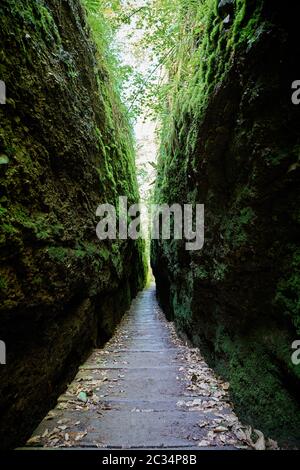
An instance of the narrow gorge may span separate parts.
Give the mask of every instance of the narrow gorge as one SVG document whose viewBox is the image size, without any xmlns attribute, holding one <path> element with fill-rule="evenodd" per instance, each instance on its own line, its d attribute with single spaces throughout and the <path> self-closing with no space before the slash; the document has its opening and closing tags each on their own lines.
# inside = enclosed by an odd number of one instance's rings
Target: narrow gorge
<svg viewBox="0 0 300 470">
<path fill-rule="evenodd" d="M 27 447 L 129 447 L 258 449 L 264 441 L 264 448 L 298 448 L 300 443 L 300 361 L 292 361 L 293 343 L 300 342 L 300 262 L 299 231 L 300 107 L 292 101 L 293 83 L 300 78 L 297 10 L 270 0 L 34 0 L 0 0 L 0 85 L 5 83 L 5 100 L 0 105 L 0 340 L 6 354 L 0 361 L 0 448 L 4 450 Z M 186 239 L 148 239 L 128 237 L 100 240 L 96 233 L 98 205 L 109 204 L 117 209 L 120 196 L 127 197 L 129 207 L 136 203 L 204 205 L 204 244 L 200 250 L 186 250 Z M 121 63 L 129 52 L 136 55 L 135 62 Z M 132 37 L 141 43 L 140 49 L 125 42 Z M 118 41 L 123 43 L 124 52 L 118 57 Z M 148 138 L 140 145 L 141 128 Z"/>
</svg>

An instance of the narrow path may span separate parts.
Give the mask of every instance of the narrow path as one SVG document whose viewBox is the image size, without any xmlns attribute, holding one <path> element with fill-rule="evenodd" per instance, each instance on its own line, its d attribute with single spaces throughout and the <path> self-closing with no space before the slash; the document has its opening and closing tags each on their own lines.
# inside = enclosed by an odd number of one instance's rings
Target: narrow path
<svg viewBox="0 0 300 470">
<path fill-rule="evenodd" d="M 172 325 L 166 321 L 157 303 L 155 296 L 155 286 L 153 285 L 137 296 L 113 337 L 104 348 L 95 350 L 85 364 L 81 366 L 77 375 L 66 391 L 59 399 L 56 408 L 50 411 L 38 427 L 27 445 L 31 446 L 84 448 L 88 447 L 163 448 L 233 448 L 241 445 L 245 439 L 245 433 L 233 412 L 227 398 L 228 385 L 217 378 L 201 358 L 196 349 L 187 348 L 178 338 Z"/>
</svg>

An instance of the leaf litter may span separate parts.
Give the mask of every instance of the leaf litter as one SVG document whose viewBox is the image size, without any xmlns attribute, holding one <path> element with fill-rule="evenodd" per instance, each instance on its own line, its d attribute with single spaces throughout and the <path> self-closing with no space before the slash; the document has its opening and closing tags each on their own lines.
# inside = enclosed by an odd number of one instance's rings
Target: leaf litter
<svg viewBox="0 0 300 470">
<path fill-rule="evenodd" d="M 184 395 L 188 398 L 177 401 L 177 406 L 188 411 L 198 411 L 208 415 L 209 413 L 213 415 L 206 420 L 202 420 L 197 424 L 201 430 L 207 430 L 207 434 L 198 442 L 198 447 L 225 446 L 232 446 L 240 449 L 269 450 L 275 450 L 279 449 L 277 442 L 271 439 L 267 439 L 262 432 L 251 427 L 241 423 L 233 410 L 233 405 L 230 401 L 230 384 L 217 376 L 215 372 L 209 368 L 197 348 L 191 348 L 179 337 L 174 325 L 174 323 L 168 322 L 167 327 L 169 330 L 173 341 L 179 348 L 178 359 L 187 365 L 179 367 L 179 372 L 183 375 L 188 393 Z"/>
<path fill-rule="evenodd" d="M 262 432 L 241 423 L 233 410 L 233 406 L 230 400 L 230 384 L 219 377 L 207 365 L 197 348 L 191 348 L 179 338 L 173 323 L 163 321 L 169 331 L 173 342 L 178 348 L 177 360 L 183 364 L 178 369 L 177 379 L 182 381 L 186 390 L 176 406 L 186 412 L 201 412 L 202 418 L 198 423 L 198 428 L 201 435 L 191 435 L 187 437 L 194 441 L 199 448 L 218 446 L 231 446 L 235 448 L 261 450 L 270 449 L 274 450 L 279 448 L 277 442 L 264 436 Z M 118 387 L 126 375 L 118 373 L 117 378 L 109 378 L 105 369 L 110 353 L 119 351 L 123 346 L 123 340 L 129 336 L 121 333 L 123 321 L 127 322 L 124 316 L 114 337 L 107 344 L 105 350 L 95 350 L 87 363 L 80 367 L 78 373 L 73 381 L 59 398 L 56 408 L 50 411 L 45 418 L 45 423 L 49 423 L 48 427 L 42 431 L 40 435 L 35 435 L 27 441 L 27 446 L 61 447 L 79 446 L 81 441 L 90 431 L 84 427 L 84 420 L 77 419 L 79 414 L 94 410 L 96 416 L 101 419 L 102 412 L 111 409 L 111 404 L 101 399 L 109 395 L 116 386 L 120 394 L 125 392 Z M 60 417 L 66 411 L 77 411 L 76 421 Z M 141 413 L 154 412 L 150 409 L 132 408 L 130 412 Z M 156 310 L 157 316 L 163 315 L 160 310 Z M 120 361 L 121 364 L 128 364 L 128 361 Z M 97 442 L 96 446 L 101 448 L 101 443 Z M 114 362 L 115 366 L 119 364 L 118 360 Z M 107 393 L 102 389 L 106 386 Z"/>
</svg>

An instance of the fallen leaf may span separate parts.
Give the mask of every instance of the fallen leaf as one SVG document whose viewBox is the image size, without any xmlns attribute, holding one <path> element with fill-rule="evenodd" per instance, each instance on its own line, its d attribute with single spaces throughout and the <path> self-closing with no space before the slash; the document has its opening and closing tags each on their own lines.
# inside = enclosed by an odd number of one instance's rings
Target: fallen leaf
<svg viewBox="0 0 300 470">
<path fill-rule="evenodd" d="M 199 423 L 198 422 L 198 426 L 201 428 L 205 427 L 205 426 L 209 425 L 209 422 L 208 421 L 204 421 Z"/>
<path fill-rule="evenodd" d="M 243 441 L 247 441 L 247 437 L 245 433 L 242 429 L 239 428 L 239 429 L 234 430 L 234 433 L 238 439 L 238 440 Z"/>
<path fill-rule="evenodd" d="M 87 396 L 85 392 L 80 392 L 77 396 L 77 398 L 78 400 L 83 402 L 86 403 L 87 401 Z"/>
<path fill-rule="evenodd" d="M 266 448 L 265 440 L 264 436 L 262 432 L 258 430 L 254 430 L 258 437 L 257 441 L 255 442 L 253 446 L 255 449 L 256 450 L 265 450 Z"/>
<path fill-rule="evenodd" d="M 39 444 L 41 442 L 42 436 L 38 435 L 37 435 L 35 436 L 34 436 L 28 439 L 26 444 L 29 445 Z"/>
<path fill-rule="evenodd" d="M 229 390 L 230 386 L 231 385 L 227 382 L 225 383 L 224 383 L 221 385 L 224 391 L 225 389 L 226 391 Z"/>
<path fill-rule="evenodd" d="M 267 439 L 266 445 L 268 449 L 274 450 L 278 450 L 279 448 L 278 444 L 274 439 L 273 441 L 270 437 L 269 439 Z"/>
<path fill-rule="evenodd" d="M 226 427 L 222 426 L 217 426 L 219 427 L 214 428 L 214 432 L 220 433 L 225 432 L 228 430 Z"/>
<path fill-rule="evenodd" d="M 44 438 L 49 434 L 49 430 L 47 428 L 42 435 L 42 438 Z"/>
<path fill-rule="evenodd" d="M 60 439 L 58 438 L 56 438 L 52 440 L 49 444 L 50 447 L 54 447 L 55 445 L 59 443 Z"/>
<path fill-rule="evenodd" d="M 76 437 L 75 436 L 75 441 L 79 441 L 80 440 L 85 436 L 87 435 L 87 431 L 83 431 L 85 432 L 78 433 Z"/>
<path fill-rule="evenodd" d="M 49 411 L 49 412 L 45 418 L 45 420 L 51 420 L 55 418 L 56 416 L 56 415 L 54 411 Z"/>
</svg>

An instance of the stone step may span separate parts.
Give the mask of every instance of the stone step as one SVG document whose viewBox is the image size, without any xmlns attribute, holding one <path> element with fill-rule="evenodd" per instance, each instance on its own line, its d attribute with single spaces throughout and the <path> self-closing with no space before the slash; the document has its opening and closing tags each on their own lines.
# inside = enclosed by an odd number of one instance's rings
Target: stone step
<svg viewBox="0 0 300 470">
<path fill-rule="evenodd" d="M 76 432 L 88 432 L 80 441 L 80 446 L 92 446 L 132 448 L 133 447 L 160 447 L 164 448 L 184 446 L 193 446 L 205 437 L 206 431 L 197 424 L 203 416 L 195 416 L 195 413 L 162 411 L 158 412 L 135 412 L 110 409 L 112 410 L 103 410 L 97 415 L 92 411 L 83 413 L 74 411 L 64 411 L 63 417 L 73 423 L 80 421 L 80 424 L 76 426 Z M 40 435 L 44 434 L 46 429 L 51 430 L 51 425 L 45 421 L 37 428 L 36 433 Z M 72 431 L 66 429 L 65 431 L 71 435 Z"/>
</svg>

